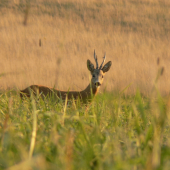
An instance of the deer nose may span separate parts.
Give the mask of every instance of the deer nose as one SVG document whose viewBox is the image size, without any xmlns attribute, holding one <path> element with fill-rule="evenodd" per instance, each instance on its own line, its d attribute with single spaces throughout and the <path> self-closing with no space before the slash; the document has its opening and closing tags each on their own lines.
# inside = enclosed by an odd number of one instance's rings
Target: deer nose
<svg viewBox="0 0 170 170">
<path fill-rule="evenodd" d="M 100 86 L 102 84 L 100 82 L 96 82 L 95 85 L 96 86 Z"/>
</svg>

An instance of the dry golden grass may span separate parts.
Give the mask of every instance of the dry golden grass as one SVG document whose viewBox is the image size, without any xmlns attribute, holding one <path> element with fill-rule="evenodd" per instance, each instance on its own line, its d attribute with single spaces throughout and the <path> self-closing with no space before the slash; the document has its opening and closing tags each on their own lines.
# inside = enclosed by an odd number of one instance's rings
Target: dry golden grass
<svg viewBox="0 0 170 170">
<path fill-rule="evenodd" d="M 141 92 L 147 94 L 151 91 L 158 67 L 156 63 L 158 56 L 160 59 L 160 63 L 165 69 L 164 75 L 160 78 L 159 87 L 160 91 L 164 94 L 170 93 L 170 71 L 169 67 L 170 63 L 170 45 L 169 41 L 170 33 L 170 0 L 120 0 L 116 1 L 108 0 L 95 0 L 91 1 L 81 0 L 82 1 L 74 0 L 41 0 L 31 1 L 30 7 L 28 13 L 28 18 L 26 26 L 23 25 L 24 17 L 24 12 L 26 5 L 25 1 L 12 0 L 5 3 L 6 1 L 0 2 L 0 48 L 1 52 L 0 73 L 4 75 L 0 77 L 0 88 L 5 89 L 15 87 L 22 89 L 32 84 L 38 84 L 55 87 L 62 90 L 72 89 L 73 90 L 82 90 L 89 84 L 89 74 L 86 64 L 87 59 L 91 59 L 95 64 L 93 57 L 93 51 L 95 48 L 100 63 L 105 51 L 106 53 L 107 61 L 111 60 L 113 64 L 111 70 L 106 74 L 104 83 L 102 89 L 106 89 L 109 91 L 118 90 L 122 90 L 131 83 L 131 85 L 126 91 L 127 94 L 134 93 L 138 87 Z M 41 47 L 38 45 L 41 38 Z"/>
</svg>

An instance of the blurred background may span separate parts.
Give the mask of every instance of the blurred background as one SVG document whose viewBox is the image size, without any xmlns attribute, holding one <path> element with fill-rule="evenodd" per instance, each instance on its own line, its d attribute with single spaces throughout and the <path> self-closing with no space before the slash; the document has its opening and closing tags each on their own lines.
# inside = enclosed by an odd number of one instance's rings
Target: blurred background
<svg viewBox="0 0 170 170">
<path fill-rule="evenodd" d="M 112 66 L 109 72 L 105 74 L 105 79 L 100 91 L 121 91 L 128 86 L 125 92 L 127 94 L 134 94 L 138 88 L 143 94 L 147 95 L 151 92 L 156 75 L 159 67 L 164 66 L 164 75 L 160 78 L 158 86 L 160 91 L 163 95 L 169 94 L 170 88 L 170 0 L 73 0 L 0 0 L 0 89 L 3 90 L 15 88 L 22 89 L 30 85 L 35 84 L 43 85 L 57 88 L 63 90 L 84 90 L 89 83 L 90 74 L 87 68 L 87 59 L 89 59 L 95 64 L 93 53 L 95 48 L 100 65 L 105 52 L 106 52 L 106 62 L 112 60 Z M 159 57 L 159 65 L 156 64 Z"/>
</svg>

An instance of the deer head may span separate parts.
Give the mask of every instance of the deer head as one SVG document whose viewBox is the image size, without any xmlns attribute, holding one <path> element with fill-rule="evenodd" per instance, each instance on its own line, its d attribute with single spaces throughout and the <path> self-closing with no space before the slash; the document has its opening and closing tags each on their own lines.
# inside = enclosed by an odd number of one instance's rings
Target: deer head
<svg viewBox="0 0 170 170">
<path fill-rule="evenodd" d="M 96 88 L 101 86 L 103 82 L 104 76 L 107 71 L 109 71 L 110 67 L 111 67 L 112 63 L 111 61 L 108 62 L 103 66 L 104 63 L 106 58 L 106 53 L 103 58 L 103 62 L 101 63 L 100 67 L 98 67 L 98 63 L 96 54 L 95 53 L 95 49 L 94 51 L 94 57 L 96 64 L 96 68 L 94 68 L 94 66 L 90 60 L 87 60 L 87 67 L 90 72 L 91 72 L 92 77 L 91 81 L 92 85 L 93 88 L 95 86 Z"/>
</svg>

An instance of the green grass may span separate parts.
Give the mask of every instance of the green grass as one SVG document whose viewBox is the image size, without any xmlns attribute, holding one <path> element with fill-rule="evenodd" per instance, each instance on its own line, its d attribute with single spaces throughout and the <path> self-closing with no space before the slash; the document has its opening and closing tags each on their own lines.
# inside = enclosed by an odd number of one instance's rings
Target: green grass
<svg viewBox="0 0 170 170">
<path fill-rule="evenodd" d="M 31 167 L 34 169 L 83 169 L 81 170 L 93 169 L 168 169 L 170 162 L 170 137 L 169 132 L 170 128 L 168 120 L 168 108 L 165 104 L 167 100 L 163 99 L 158 93 L 149 98 L 144 97 L 138 92 L 133 96 L 127 96 L 111 93 L 112 94 L 105 93 L 96 97 L 94 101 L 86 111 L 86 106 L 78 102 L 70 102 L 68 106 L 61 102 L 57 103 L 52 99 L 48 98 L 37 101 L 26 99 L 22 101 L 15 92 L 3 92 L 0 98 L 0 134 L 0 169 L 11 167 L 11 169 L 25 169 Z M 35 136 L 32 138 L 33 122 L 37 130 Z M 35 139 L 35 146 L 32 147 L 33 154 L 30 155 L 31 143 Z"/>
</svg>

